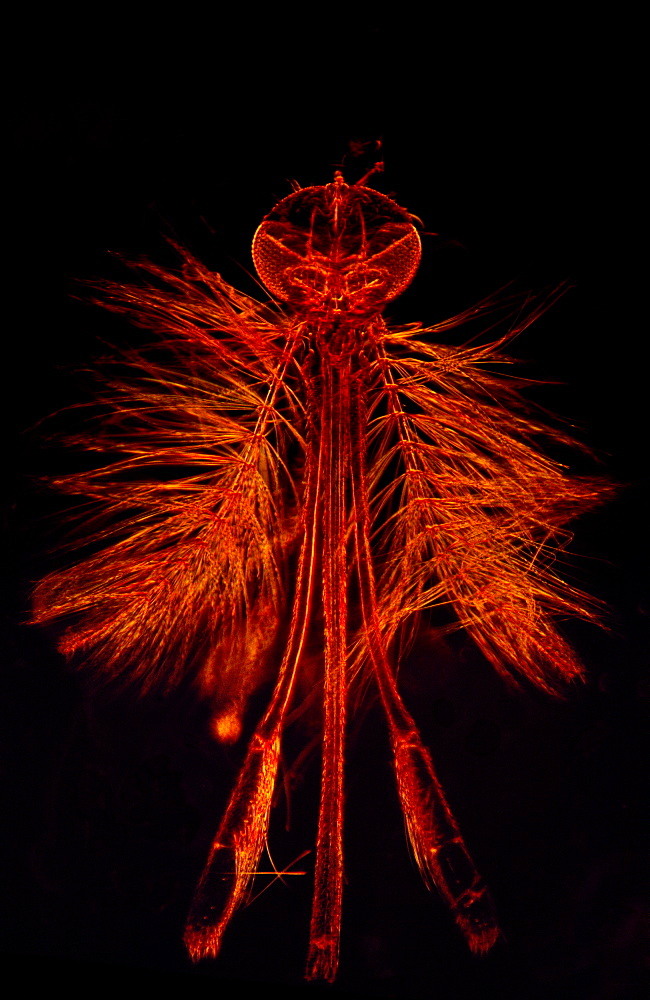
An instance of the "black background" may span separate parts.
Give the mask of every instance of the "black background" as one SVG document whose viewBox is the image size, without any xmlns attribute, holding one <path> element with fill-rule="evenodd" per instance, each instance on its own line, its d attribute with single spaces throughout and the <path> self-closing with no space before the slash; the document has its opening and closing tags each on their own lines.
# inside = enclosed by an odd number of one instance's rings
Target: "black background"
<svg viewBox="0 0 650 1000">
<path fill-rule="evenodd" d="M 333 992 L 409 997 L 483 996 L 604 998 L 635 995 L 640 959 L 640 716 L 648 696 L 640 630 L 648 610 L 641 586 L 638 426 L 640 382 L 604 280 L 590 287 L 594 184 L 588 136 L 589 103 L 576 80 L 579 46 L 548 25 L 511 25 L 506 42 L 498 26 L 442 22 L 345 20 L 331 10 L 314 27 L 266 15 L 207 25 L 199 17 L 135 24 L 113 12 L 89 26 L 72 19 L 16 29 L 17 59 L 10 104 L 12 178 L 7 191 L 7 240 L 14 266 L 7 287 L 6 394 L 12 476 L 7 505 L 10 574 L 5 605 L 10 628 L 6 648 L 8 866 L 3 925 L 5 961 L 28 985 L 173 987 L 201 995 L 228 996 L 249 979 L 266 993 L 319 992 L 300 980 L 307 942 L 310 876 L 294 876 L 274 885 L 232 922 L 220 960 L 191 968 L 181 945 L 183 916 L 240 757 L 209 745 L 202 709 L 186 697 L 140 704 L 91 700 L 59 660 L 52 637 L 25 627 L 30 584 L 47 566 L 41 520 L 52 504 L 31 482 L 53 465 L 33 428 L 37 420 L 78 397 L 69 366 L 89 363 L 101 351 L 97 337 L 128 340 L 128 327 L 69 298 L 76 279 L 112 274 L 108 251 L 166 259 L 161 233 L 170 229 L 234 285 L 255 296 L 249 240 L 262 217 L 296 180 L 302 185 L 327 183 L 353 142 L 381 142 L 386 171 L 375 183 L 424 221 L 423 263 L 414 284 L 388 311 L 394 320 L 434 322 L 513 280 L 518 288 L 545 289 L 569 278 L 577 285 L 514 346 L 528 376 L 562 381 L 536 391 L 535 398 L 577 423 L 578 433 L 603 455 L 603 470 L 626 485 L 619 498 L 575 527 L 578 581 L 612 606 L 611 633 L 576 624 L 566 627 L 589 667 L 590 682 L 562 704 L 534 694 L 511 695 L 460 639 L 447 648 L 418 647 L 403 674 L 405 697 L 415 712 L 478 866 L 493 889 L 505 936 L 486 960 L 472 959 L 441 902 L 427 895 L 408 856 L 380 715 L 374 708 L 357 728 L 348 763 L 346 888 L 341 970 Z M 292 800 L 292 831 L 284 833 L 284 802 L 274 812 L 271 849 L 278 867 L 312 847 L 318 784 L 315 764 Z M 344 160 L 351 181 L 370 157 Z M 311 873 L 312 853 L 295 867 Z"/>
</svg>

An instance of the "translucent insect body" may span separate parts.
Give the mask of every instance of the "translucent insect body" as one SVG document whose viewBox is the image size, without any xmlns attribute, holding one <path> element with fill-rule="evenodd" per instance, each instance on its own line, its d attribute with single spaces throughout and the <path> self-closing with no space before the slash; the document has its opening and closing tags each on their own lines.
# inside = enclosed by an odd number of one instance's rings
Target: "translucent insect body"
<svg viewBox="0 0 650 1000">
<path fill-rule="evenodd" d="M 582 673 L 580 663 L 552 624 L 554 615 L 593 617 L 590 601 L 558 576 L 553 562 L 568 518 L 597 504 L 603 490 L 596 481 L 572 478 L 534 446 L 541 435 L 572 445 L 571 438 L 540 423 L 509 381 L 488 368 L 506 360 L 499 348 L 533 321 L 548 302 L 519 317 L 496 343 L 453 348 L 433 345 L 431 336 L 510 305 L 494 298 L 438 326 L 389 328 L 381 311 L 412 279 L 420 259 L 420 240 L 411 216 L 391 199 L 360 183 L 349 187 L 338 172 L 332 184 L 298 190 L 278 203 L 254 234 L 253 257 L 262 282 L 284 306 L 264 305 L 238 292 L 179 247 L 184 266 L 176 273 L 144 261 L 132 265 L 143 279 L 138 285 L 100 284 L 100 303 L 157 332 L 161 349 L 129 353 L 127 375 L 110 377 L 99 428 L 71 442 L 112 456 L 106 465 L 56 482 L 66 492 L 84 495 L 97 512 L 86 520 L 84 539 L 94 550 L 73 568 L 53 573 L 37 588 L 35 619 L 40 622 L 73 616 L 60 648 L 108 676 L 127 675 L 147 690 L 157 683 L 170 688 L 191 670 L 214 705 L 213 734 L 227 742 L 239 738 L 247 697 L 273 676 L 273 696 L 256 728 L 194 897 L 184 939 L 193 958 L 216 956 L 233 911 L 246 900 L 264 848 L 287 712 L 307 683 L 322 690 L 322 777 L 307 977 L 333 980 L 338 965 L 343 876 L 344 737 L 352 683 L 373 678 L 388 723 L 397 788 L 413 852 L 425 883 L 442 894 L 473 951 L 486 952 L 500 936 L 491 899 L 468 853 L 423 741 L 396 687 L 397 652 L 426 610 L 448 603 L 494 667 L 511 680 L 518 673 L 551 693 Z M 305 653 L 308 644 L 323 651 L 316 673 Z"/>
</svg>

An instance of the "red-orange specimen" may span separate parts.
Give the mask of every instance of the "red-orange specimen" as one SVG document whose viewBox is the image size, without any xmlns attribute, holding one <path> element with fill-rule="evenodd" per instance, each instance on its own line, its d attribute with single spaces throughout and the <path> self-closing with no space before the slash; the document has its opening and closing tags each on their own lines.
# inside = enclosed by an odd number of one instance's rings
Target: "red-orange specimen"
<svg viewBox="0 0 650 1000">
<path fill-rule="evenodd" d="M 226 743 L 238 739 L 248 696 L 272 676 L 274 695 L 258 723 L 195 894 L 184 938 L 193 959 L 217 954 L 231 915 L 247 896 L 265 844 L 284 728 L 290 706 L 311 686 L 322 689 L 322 779 L 307 977 L 333 980 L 338 967 L 343 871 L 344 742 L 351 681 L 373 677 L 388 723 L 399 795 L 414 856 L 426 883 L 441 892 L 473 951 L 486 952 L 500 935 L 489 893 L 475 869 L 420 735 L 396 685 L 398 649 L 426 611 L 446 603 L 498 671 L 511 680 L 519 673 L 551 694 L 582 673 L 581 665 L 552 622 L 555 616 L 595 617 L 592 602 L 560 577 L 555 556 L 566 540 L 563 524 L 596 504 L 608 490 L 595 480 L 571 477 L 535 445 L 544 436 L 572 446 L 571 437 L 546 425 L 518 393 L 514 382 L 492 369 L 510 361 L 500 350 L 548 307 L 554 296 L 523 311 L 520 300 L 502 294 L 436 326 L 388 327 L 381 310 L 412 281 L 422 250 L 412 215 L 362 182 L 349 186 L 338 171 L 332 184 L 297 190 L 274 207 L 254 235 L 253 256 L 260 278 L 278 302 L 261 303 L 236 291 L 179 246 L 181 266 L 176 272 L 139 260 L 137 284 L 100 283 L 98 302 L 156 332 L 157 346 L 128 353 L 108 376 L 102 418 L 70 443 L 110 456 L 90 471 L 59 479 L 56 486 L 85 498 L 82 543 L 93 546 L 73 567 L 49 575 L 36 590 L 35 621 L 69 620 L 60 648 L 100 672 L 131 677 L 146 691 L 157 684 L 170 688 L 191 670 L 214 705 L 213 733 Z M 493 343 L 438 347 L 432 337 L 490 314 L 510 320 L 507 333 Z M 320 665 L 304 654 L 308 644 L 323 651 Z"/>
</svg>

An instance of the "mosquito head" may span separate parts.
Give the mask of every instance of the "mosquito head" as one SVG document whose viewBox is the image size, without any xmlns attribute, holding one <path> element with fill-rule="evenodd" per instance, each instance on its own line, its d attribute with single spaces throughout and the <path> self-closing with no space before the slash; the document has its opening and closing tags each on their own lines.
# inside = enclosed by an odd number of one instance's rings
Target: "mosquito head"
<svg viewBox="0 0 650 1000">
<path fill-rule="evenodd" d="M 379 312 L 409 284 L 417 270 L 421 253 L 420 239 L 409 214 L 388 197 L 370 188 L 348 185 L 338 170 L 332 183 L 298 190 L 277 203 L 258 228 L 253 241 L 253 259 L 259 276 L 271 293 L 315 318 L 348 316 L 354 320 Z"/>
</svg>

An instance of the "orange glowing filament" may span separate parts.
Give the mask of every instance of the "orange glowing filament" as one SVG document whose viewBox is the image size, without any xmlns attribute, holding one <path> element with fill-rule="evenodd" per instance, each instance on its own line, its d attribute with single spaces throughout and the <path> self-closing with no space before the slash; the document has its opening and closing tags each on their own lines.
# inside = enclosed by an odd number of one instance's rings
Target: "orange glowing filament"
<svg viewBox="0 0 650 1000">
<path fill-rule="evenodd" d="M 253 256 L 261 280 L 283 306 L 259 303 L 232 288 L 179 247 L 183 269 L 170 272 L 145 261 L 132 265 L 145 280 L 137 285 L 101 284 L 101 303 L 159 334 L 158 349 L 129 352 L 127 375 L 109 376 L 102 421 L 73 442 L 112 456 L 95 470 L 56 481 L 59 487 L 97 506 L 84 532 L 94 551 L 72 568 L 51 574 L 37 589 L 35 618 L 39 623 L 73 615 L 61 648 L 108 675 L 129 674 L 146 690 L 159 683 L 170 688 L 191 670 L 214 705 L 212 733 L 226 743 L 239 739 L 248 695 L 273 676 L 274 694 L 255 731 L 196 891 L 184 937 L 192 958 L 217 955 L 230 917 L 247 897 L 265 845 L 287 711 L 310 686 L 322 688 L 322 777 L 307 977 L 333 980 L 338 965 L 343 873 L 344 742 L 351 684 L 372 676 L 387 720 L 399 797 L 414 855 L 425 883 L 441 892 L 473 951 L 486 952 L 499 936 L 493 905 L 466 847 L 414 721 L 403 703 L 396 684 L 396 650 L 424 612 L 448 603 L 488 659 L 509 679 L 517 672 L 551 693 L 582 673 L 580 663 L 553 625 L 553 615 L 594 616 L 587 598 L 560 578 L 555 563 L 566 520 L 596 504 L 604 491 L 596 481 L 568 477 L 560 465 L 536 450 L 535 440 L 544 434 L 571 445 L 571 438 L 542 424 L 508 381 L 489 367 L 509 361 L 499 350 L 550 305 L 548 300 L 522 316 L 518 301 L 495 297 L 437 326 L 389 328 L 381 310 L 410 283 L 420 259 L 420 240 L 409 213 L 362 182 L 350 187 L 338 172 L 332 184 L 298 190 L 275 206 L 254 235 Z M 501 339 L 488 345 L 436 346 L 430 336 L 499 310 L 518 317 Z M 321 648 L 322 663 L 304 653 Z"/>
</svg>

